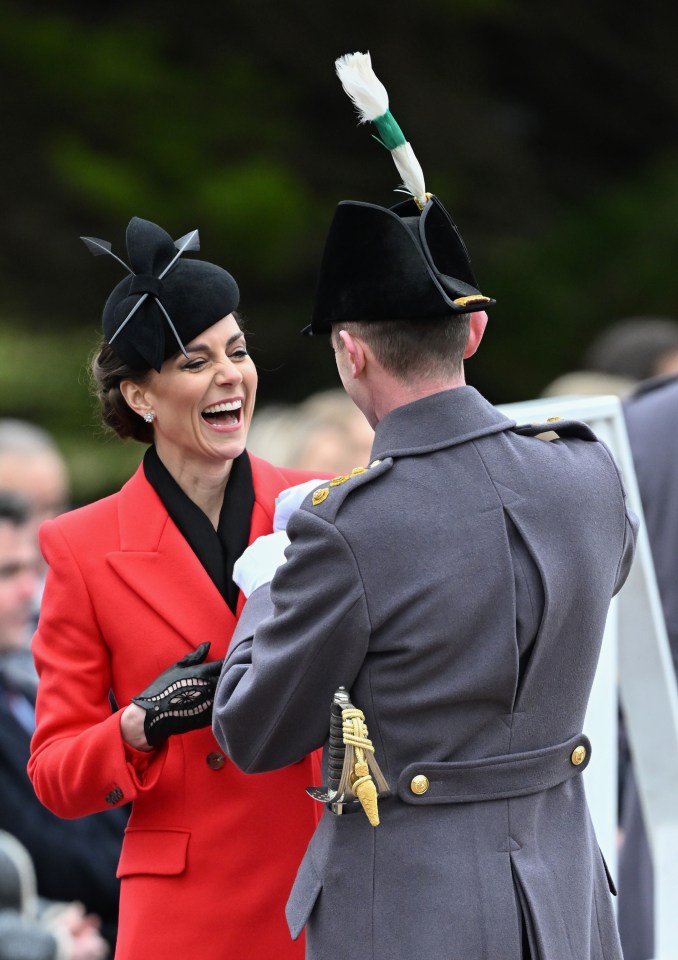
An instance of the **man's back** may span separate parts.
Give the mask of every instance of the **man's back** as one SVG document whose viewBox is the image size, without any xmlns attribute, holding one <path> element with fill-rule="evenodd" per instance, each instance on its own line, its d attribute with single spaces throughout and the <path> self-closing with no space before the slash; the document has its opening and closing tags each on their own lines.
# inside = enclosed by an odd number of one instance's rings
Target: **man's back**
<svg viewBox="0 0 678 960">
<path fill-rule="evenodd" d="M 550 442 L 518 432 L 474 390 L 462 386 L 393 410 L 377 427 L 372 468 L 318 491 L 290 521 L 288 559 L 272 585 L 273 616 L 257 630 L 255 674 L 232 693 L 227 712 L 240 711 L 249 769 L 260 769 L 318 745 L 314 719 L 329 710 L 329 686 L 345 685 L 363 712 L 392 796 L 380 802 L 381 824 L 374 830 L 360 811 L 352 817 L 326 812 L 302 864 L 287 912 L 295 933 L 306 923 L 309 957 L 336 955 L 342 930 L 352 929 L 352 940 L 371 957 L 454 956 L 520 957 L 523 914 L 534 957 L 573 958 L 620 956 L 603 863 L 590 824 L 579 773 L 589 760 L 582 725 L 610 598 L 626 576 L 633 548 L 618 474 L 606 449 L 581 425 L 563 429 L 566 438 Z M 276 721 L 260 741 L 262 710 Z M 573 929 L 564 930 L 562 916 L 577 916 Z M 231 750 L 243 747 L 236 735 L 227 741 Z M 297 723 L 298 703 L 309 722 Z M 278 661 L 269 686 L 267 669 Z"/>
<path fill-rule="evenodd" d="M 483 690 L 497 682 L 502 690 L 499 705 L 503 714 L 512 711 L 537 627 L 543 626 L 538 654 L 527 673 L 540 672 L 544 656 L 563 659 L 562 687 L 571 687 L 578 703 L 568 700 L 569 722 L 581 724 L 589 690 L 586 685 L 578 694 L 579 679 L 597 659 L 597 645 L 577 652 L 580 666 L 571 664 L 561 646 L 564 633 L 573 633 L 582 647 L 587 633 L 600 640 L 609 601 L 616 584 L 624 541 L 625 519 L 619 479 L 605 446 L 584 437 L 587 428 L 577 427 L 580 435 L 550 442 L 514 433 L 511 424 L 472 389 L 464 386 L 395 410 L 378 428 L 374 454 L 383 463 L 330 496 L 314 513 L 333 523 L 354 552 L 366 595 L 371 629 L 369 649 L 385 683 L 392 668 L 395 684 L 402 684 L 403 657 L 407 659 L 408 678 L 415 687 L 418 669 L 423 683 L 442 669 L 440 700 L 428 701 L 425 710 L 454 711 L 468 698 L 470 680 L 477 672 Z M 520 637 L 516 627 L 516 591 L 529 593 L 522 601 Z M 454 677 L 463 673 L 466 696 L 454 697 Z M 559 632 L 559 650 L 543 649 L 549 634 Z M 446 737 L 445 742 L 457 760 L 462 746 Z M 466 729 L 465 746 L 474 754 L 484 746 L 469 739 Z M 416 721 L 418 709 L 414 703 L 409 716 Z M 545 594 L 548 608 L 542 619 Z M 401 429 L 407 421 L 409 436 Z"/>
</svg>

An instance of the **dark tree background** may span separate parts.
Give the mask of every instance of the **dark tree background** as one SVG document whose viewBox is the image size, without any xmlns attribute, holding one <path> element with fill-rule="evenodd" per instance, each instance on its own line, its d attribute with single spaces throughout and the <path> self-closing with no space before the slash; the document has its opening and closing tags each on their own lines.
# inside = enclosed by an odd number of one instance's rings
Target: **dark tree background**
<svg viewBox="0 0 678 960">
<path fill-rule="evenodd" d="M 86 358 L 97 340 L 102 302 L 120 276 L 112 260 L 92 259 L 77 237 L 82 234 L 104 237 L 124 257 L 124 228 L 133 214 L 157 221 L 175 236 L 200 228 L 203 256 L 229 267 L 240 282 L 253 350 L 260 372 L 259 403 L 298 400 L 337 381 L 327 344 L 298 336 L 309 317 L 325 231 L 337 201 L 350 197 L 388 205 L 398 201 L 396 167 L 362 126 L 334 74 L 333 59 L 346 52 L 368 50 L 401 124 L 425 170 L 428 188 L 438 194 L 456 219 L 473 256 L 481 288 L 498 299 L 482 350 L 469 366 L 469 378 L 494 402 L 527 399 L 577 363 L 594 335 L 617 318 L 644 313 L 678 316 L 678 274 L 673 263 L 678 244 L 678 81 L 674 52 L 678 8 L 653 0 L 639 7 L 608 0 L 573 0 L 565 6 L 534 0 L 421 0 L 407 8 L 383 2 L 328 4 L 242 0 L 219 4 L 165 0 L 120 0 L 114 5 L 0 0 L 0 180 L 3 196 L 0 242 L 0 414 L 32 418 L 52 430 L 72 462 L 76 499 L 85 500 L 119 486 L 142 451 L 100 435 L 86 385 Z"/>
</svg>

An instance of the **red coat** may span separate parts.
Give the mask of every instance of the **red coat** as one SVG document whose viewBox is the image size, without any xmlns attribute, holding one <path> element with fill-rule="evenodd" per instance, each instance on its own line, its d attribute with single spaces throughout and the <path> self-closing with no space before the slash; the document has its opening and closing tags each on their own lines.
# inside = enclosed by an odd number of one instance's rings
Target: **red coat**
<svg viewBox="0 0 678 960">
<path fill-rule="evenodd" d="M 120 734 L 119 713 L 110 713 L 109 689 L 121 709 L 161 671 L 205 640 L 211 640 L 210 660 L 224 657 L 236 620 L 140 469 L 119 493 L 45 523 L 41 530 L 41 547 L 50 567 L 33 651 L 41 680 L 29 773 L 41 802 L 62 817 L 76 817 L 134 801 L 118 869 L 122 884 L 117 960 L 179 956 L 213 960 L 248 957 L 254 960 L 302 960 L 304 945 L 290 941 L 283 909 L 316 819 L 315 806 L 304 787 L 321 781 L 314 757 L 273 773 L 246 776 L 224 757 L 209 728 L 170 738 L 162 748 L 148 755 L 126 747 Z M 251 456 L 255 496 L 249 541 L 271 531 L 275 496 L 281 489 L 309 478 L 308 474 L 278 468 Z"/>
</svg>

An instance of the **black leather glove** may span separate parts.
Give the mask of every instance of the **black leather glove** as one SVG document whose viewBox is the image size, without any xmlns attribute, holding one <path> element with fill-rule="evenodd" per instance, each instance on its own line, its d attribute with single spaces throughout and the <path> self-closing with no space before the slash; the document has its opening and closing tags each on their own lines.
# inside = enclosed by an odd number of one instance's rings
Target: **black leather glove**
<svg viewBox="0 0 678 960">
<path fill-rule="evenodd" d="M 221 672 L 223 660 L 204 662 L 210 647 L 210 642 L 204 642 L 194 651 L 175 663 L 163 672 L 137 696 L 131 700 L 146 711 L 144 722 L 144 733 L 149 744 L 157 746 L 171 735 L 186 733 L 210 725 L 216 684 Z"/>
</svg>

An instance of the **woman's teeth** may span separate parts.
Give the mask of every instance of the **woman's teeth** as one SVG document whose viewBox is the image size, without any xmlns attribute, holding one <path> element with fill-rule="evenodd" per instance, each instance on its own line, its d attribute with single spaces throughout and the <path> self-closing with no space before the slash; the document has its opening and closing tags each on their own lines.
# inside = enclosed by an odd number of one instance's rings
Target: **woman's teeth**
<svg viewBox="0 0 678 960">
<path fill-rule="evenodd" d="M 242 400 L 223 402 L 215 404 L 205 409 L 202 414 L 203 418 L 210 422 L 215 422 L 235 424 L 239 422 L 240 413 L 242 406 Z"/>
</svg>

